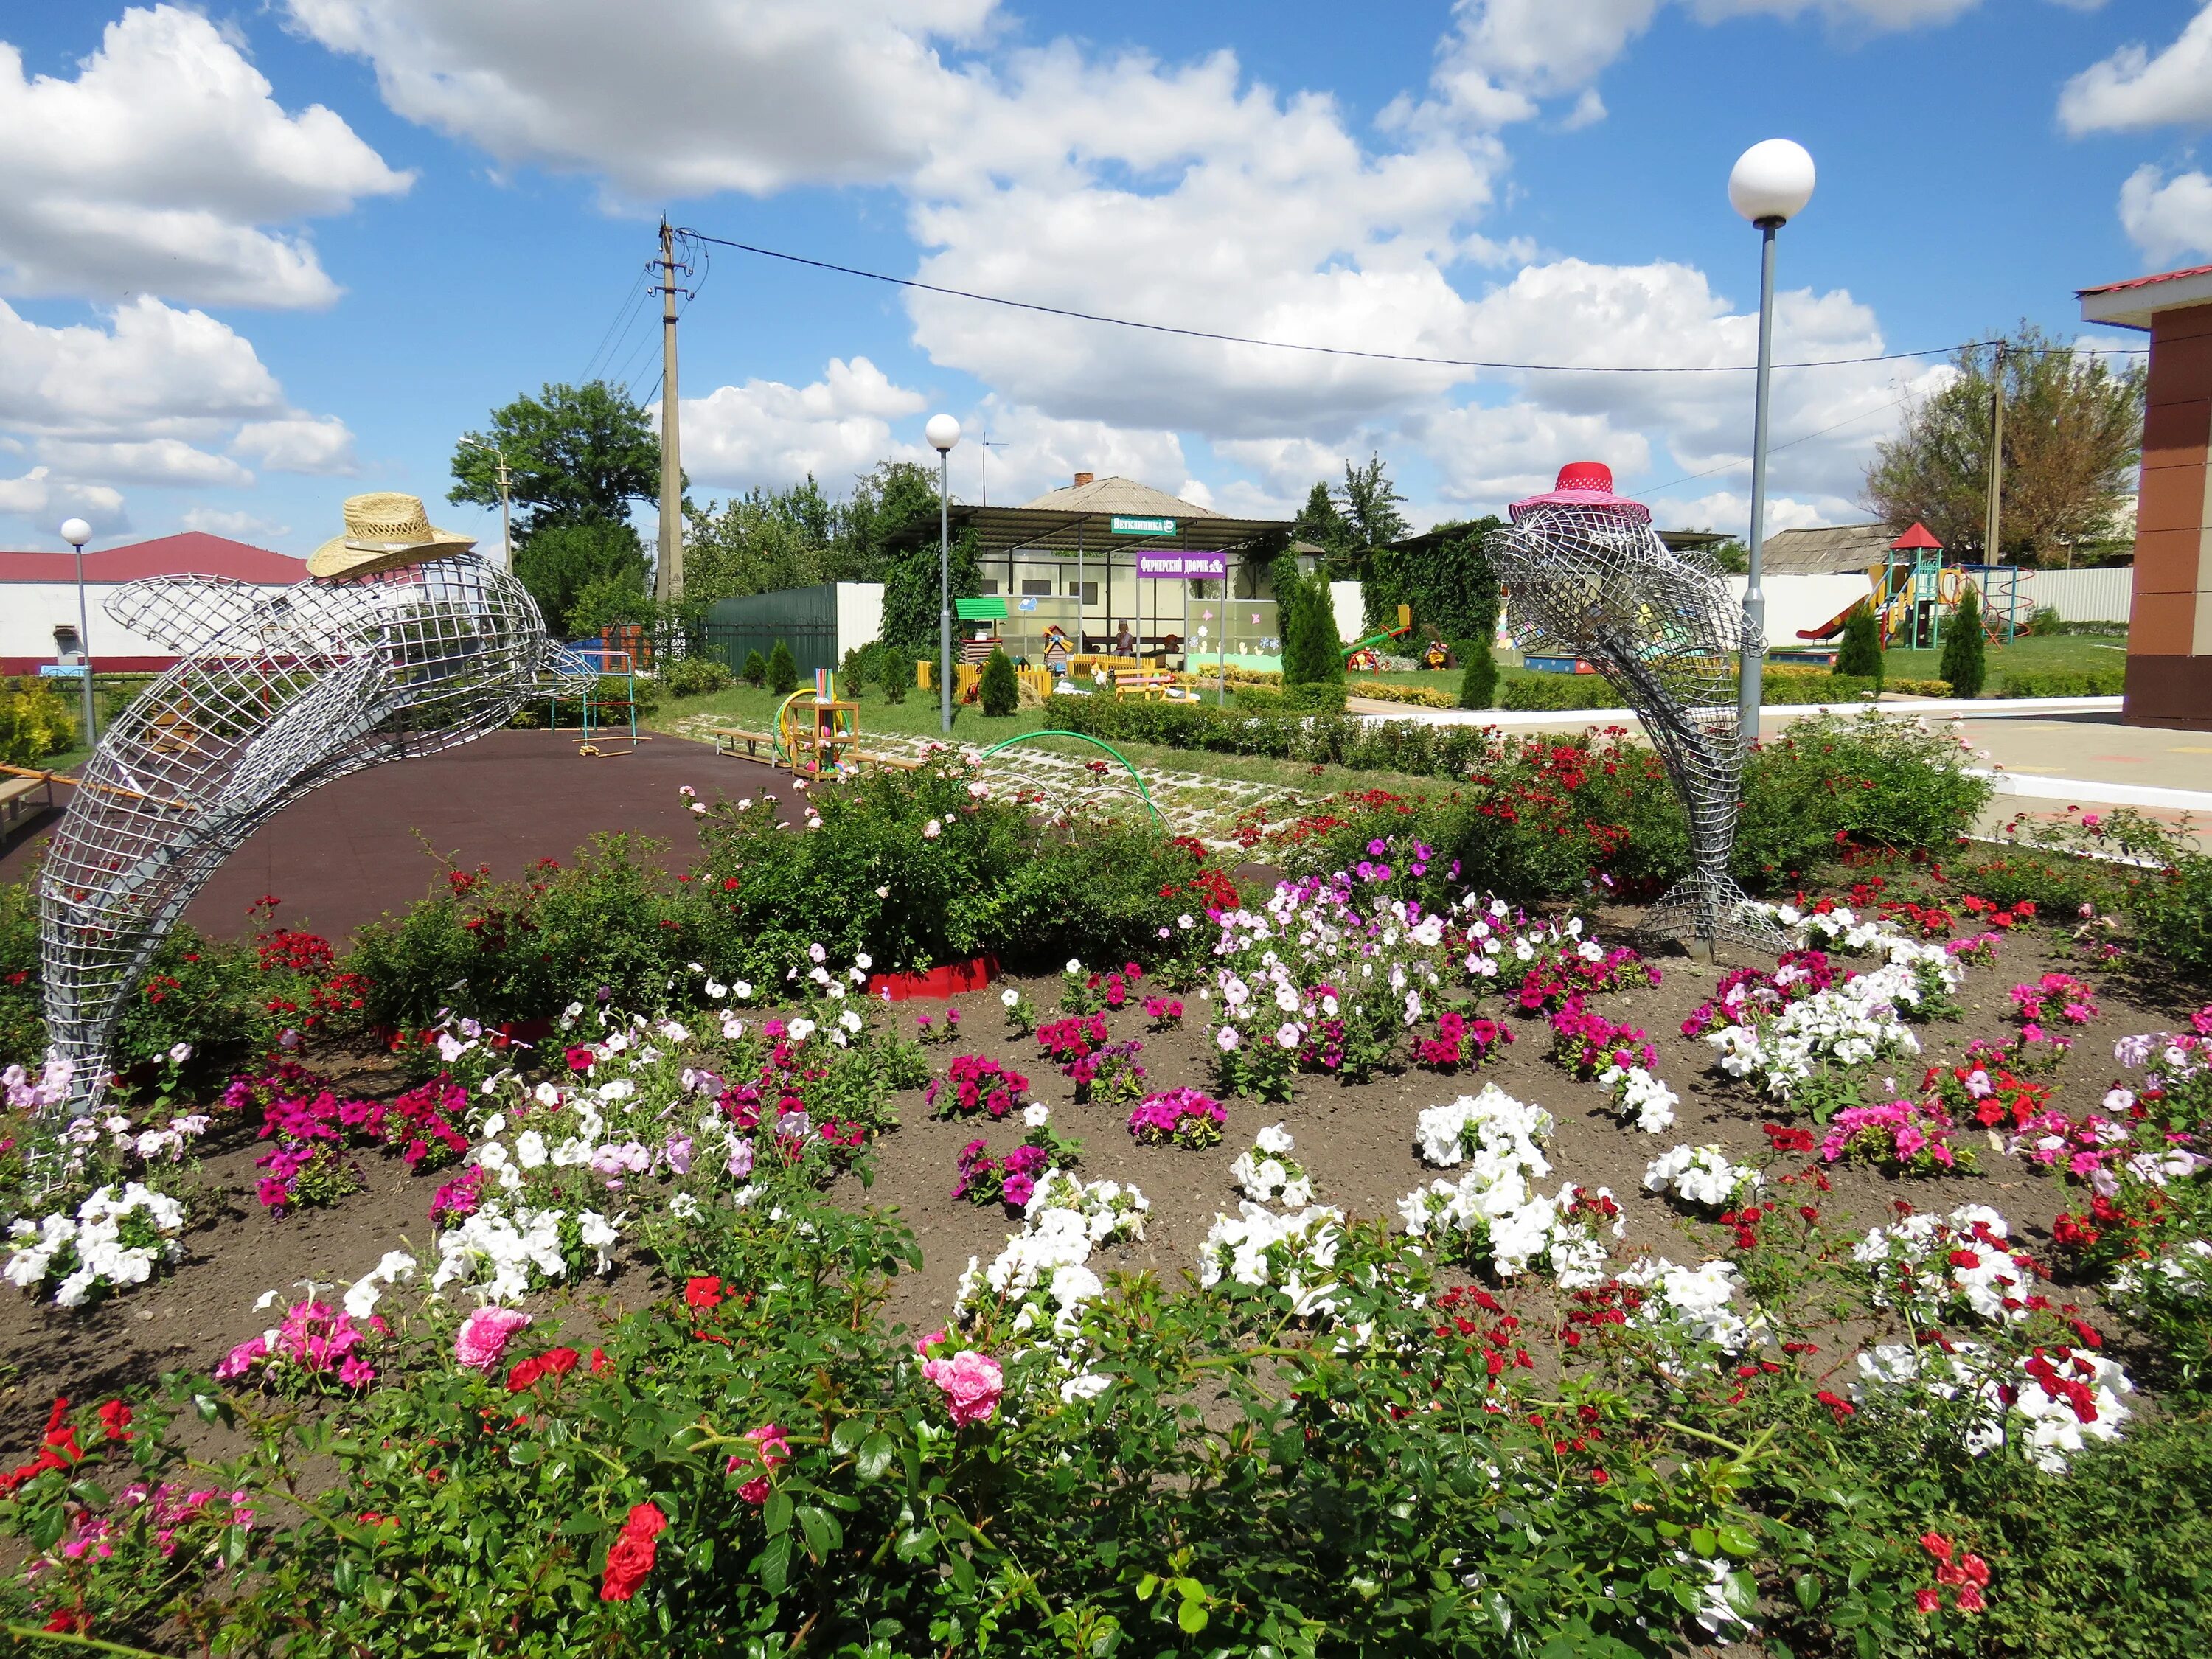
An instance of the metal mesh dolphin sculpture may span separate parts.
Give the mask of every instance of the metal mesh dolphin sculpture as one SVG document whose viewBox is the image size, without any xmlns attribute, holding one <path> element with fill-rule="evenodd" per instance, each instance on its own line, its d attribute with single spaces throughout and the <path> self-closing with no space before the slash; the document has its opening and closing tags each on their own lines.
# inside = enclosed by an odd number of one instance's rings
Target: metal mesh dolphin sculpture
<svg viewBox="0 0 2212 1659">
<path fill-rule="evenodd" d="M 1507 590 L 1514 630 L 1527 648 L 1553 648 L 1588 661 L 1637 713 L 1688 809 L 1692 872 L 1660 899 L 1647 915 L 1643 930 L 1652 937 L 1679 939 L 1707 957 L 1724 940 L 1773 951 L 1784 945 L 1781 932 L 1727 873 L 1740 804 L 1743 756 L 1733 675 L 1735 657 L 1763 650 L 1718 568 L 1707 556 L 1669 550 L 1651 529 L 1648 508 L 1613 493 L 1609 469 L 1594 462 L 1563 467 L 1554 491 L 1510 505 L 1511 525 L 1487 536 L 1485 550 Z"/>
<path fill-rule="evenodd" d="M 347 502 L 349 535 L 318 551 L 310 579 L 278 592 L 205 575 L 155 578 L 123 585 L 104 605 L 112 618 L 181 656 L 103 734 L 52 842 L 40 873 L 41 961 L 51 1052 L 71 1063 L 73 1100 L 96 1101 L 106 1081 L 107 1056 L 130 991 L 140 984 L 164 937 L 218 866 L 274 813 L 335 777 L 455 746 L 507 724 L 547 672 L 565 682 L 583 665 L 549 638 L 536 603 L 513 575 L 467 552 L 467 540 L 430 530 L 416 498 L 379 495 Z"/>
</svg>

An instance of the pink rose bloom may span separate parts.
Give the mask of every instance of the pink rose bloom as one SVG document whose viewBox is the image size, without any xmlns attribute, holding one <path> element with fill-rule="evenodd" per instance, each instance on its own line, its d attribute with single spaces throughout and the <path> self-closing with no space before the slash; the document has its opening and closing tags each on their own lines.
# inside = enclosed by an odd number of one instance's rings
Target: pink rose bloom
<svg viewBox="0 0 2212 1659">
<path fill-rule="evenodd" d="M 497 1307 L 481 1307 L 468 1316 L 461 1326 L 455 1340 L 455 1358 L 463 1367 L 487 1372 L 498 1365 L 513 1335 L 532 1322 L 531 1316 L 518 1310 Z"/>
<path fill-rule="evenodd" d="M 915 1352 L 926 1358 L 933 1346 L 947 1342 L 950 1335 L 945 1329 L 941 1330 L 919 1339 L 915 1342 Z M 980 1146 L 982 1142 L 974 1143 Z"/>
<path fill-rule="evenodd" d="M 732 1453 L 726 1464 L 726 1473 L 734 1473 L 742 1466 L 757 1466 L 761 1472 L 738 1486 L 738 1497 L 756 1508 L 764 1504 L 770 1491 L 770 1472 L 790 1459 L 791 1448 L 781 1427 L 772 1423 L 750 1430 L 743 1438 L 756 1444 L 752 1456 Z"/>
<path fill-rule="evenodd" d="M 950 1359 L 929 1359 L 923 1366 L 924 1376 L 944 1393 L 948 1411 L 956 1426 L 990 1421 L 1003 1392 L 1003 1372 L 999 1361 L 976 1350 L 963 1350 Z"/>
</svg>

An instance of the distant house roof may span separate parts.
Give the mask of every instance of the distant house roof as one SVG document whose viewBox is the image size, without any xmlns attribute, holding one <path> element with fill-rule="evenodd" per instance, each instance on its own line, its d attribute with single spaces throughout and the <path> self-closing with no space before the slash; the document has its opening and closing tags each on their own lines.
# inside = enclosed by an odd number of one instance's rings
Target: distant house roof
<svg viewBox="0 0 2212 1659">
<path fill-rule="evenodd" d="M 1214 510 L 1172 495 L 1124 477 L 1110 476 L 1055 489 L 1023 504 L 1024 509 L 1179 519 L 1219 518 L 1225 516 Z"/>
<path fill-rule="evenodd" d="M 1886 561 L 1894 531 L 1881 523 L 1850 526 L 1784 531 L 1765 538 L 1761 565 L 1765 574 L 1841 574 L 1863 572 Z"/>
<path fill-rule="evenodd" d="M 87 583 L 115 584 L 151 576 L 191 574 L 222 576 L 260 585 L 289 585 L 306 579 L 305 561 L 203 532 L 185 532 L 137 544 L 88 552 L 82 556 Z M 76 558 L 72 551 L 0 551 L 0 583 L 69 583 L 76 580 Z"/>
<path fill-rule="evenodd" d="M 2212 302 L 2212 265 L 2200 265 L 2077 290 L 2083 320 L 2148 330 L 2156 312 Z"/>
</svg>

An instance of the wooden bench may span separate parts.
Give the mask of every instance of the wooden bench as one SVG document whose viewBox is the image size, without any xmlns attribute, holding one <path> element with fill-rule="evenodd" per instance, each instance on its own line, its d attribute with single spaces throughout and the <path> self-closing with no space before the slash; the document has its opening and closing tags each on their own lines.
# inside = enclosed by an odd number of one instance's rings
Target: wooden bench
<svg viewBox="0 0 2212 1659">
<path fill-rule="evenodd" d="M 855 751 L 854 759 L 860 763 L 908 771 L 921 769 L 926 763 L 919 759 L 868 751 Z"/>
<path fill-rule="evenodd" d="M 770 733 L 735 727 L 714 727 L 709 729 L 709 735 L 714 737 L 717 756 L 734 756 L 737 744 L 743 744 L 749 757 L 758 758 L 759 745 L 767 745 L 773 757 L 778 740 Z"/>
<path fill-rule="evenodd" d="M 1173 686 L 1172 677 L 1165 673 L 1133 670 L 1117 670 L 1112 678 L 1117 697 L 1134 694 L 1148 699 L 1165 695 Z"/>
<path fill-rule="evenodd" d="M 52 778 L 43 776 L 0 776 L 0 838 L 4 838 L 18 823 L 34 817 L 55 806 Z"/>
</svg>

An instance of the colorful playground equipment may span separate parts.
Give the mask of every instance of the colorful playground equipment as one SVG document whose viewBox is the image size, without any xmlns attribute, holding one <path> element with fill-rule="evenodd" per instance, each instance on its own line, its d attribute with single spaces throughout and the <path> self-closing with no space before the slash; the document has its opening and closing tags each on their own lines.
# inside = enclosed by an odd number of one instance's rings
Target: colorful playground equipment
<svg viewBox="0 0 2212 1659">
<path fill-rule="evenodd" d="M 1410 606 L 1401 603 L 1397 608 L 1397 623 L 1395 627 L 1379 630 L 1364 637 L 1352 645 L 1341 647 L 1347 668 L 1361 672 L 1373 672 L 1380 667 L 1379 658 L 1381 648 L 1401 638 L 1410 631 L 1413 624 Z"/>
<path fill-rule="evenodd" d="M 2021 587 L 2019 566 L 1944 564 L 1942 544 L 1918 521 L 1890 544 L 1884 562 L 1869 568 L 1872 603 L 1880 623 L 1882 646 L 1927 649 L 1941 647 L 1943 617 L 1954 612 L 1969 585 L 1978 591 L 1984 634 L 1993 643 L 2009 643 L 2033 611 L 2033 600 Z M 1800 639 L 1826 641 L 1839 636 L 1850 615 L 1866 601 L 1856 601 L 1818 628 L 1797 630 Z"/>
<path fill-rule="evenodd" d="M 650 738 L 638 732 L 635 690 L 636 659 L 631 653 L 599 642 L 549 646 L 556 678 L 567 675 L 569 684 L 580 682 L 586 687 L 580 698 L 580 733 L 576 738 L 579 758 L 606 757 L 630 753 Z M 553 730 L 559 731 L 560 684 L 549 695 L 548 724 Z M 609 682 L 620 681 L 619 694 L 610 694 Z"/>
</svg>

